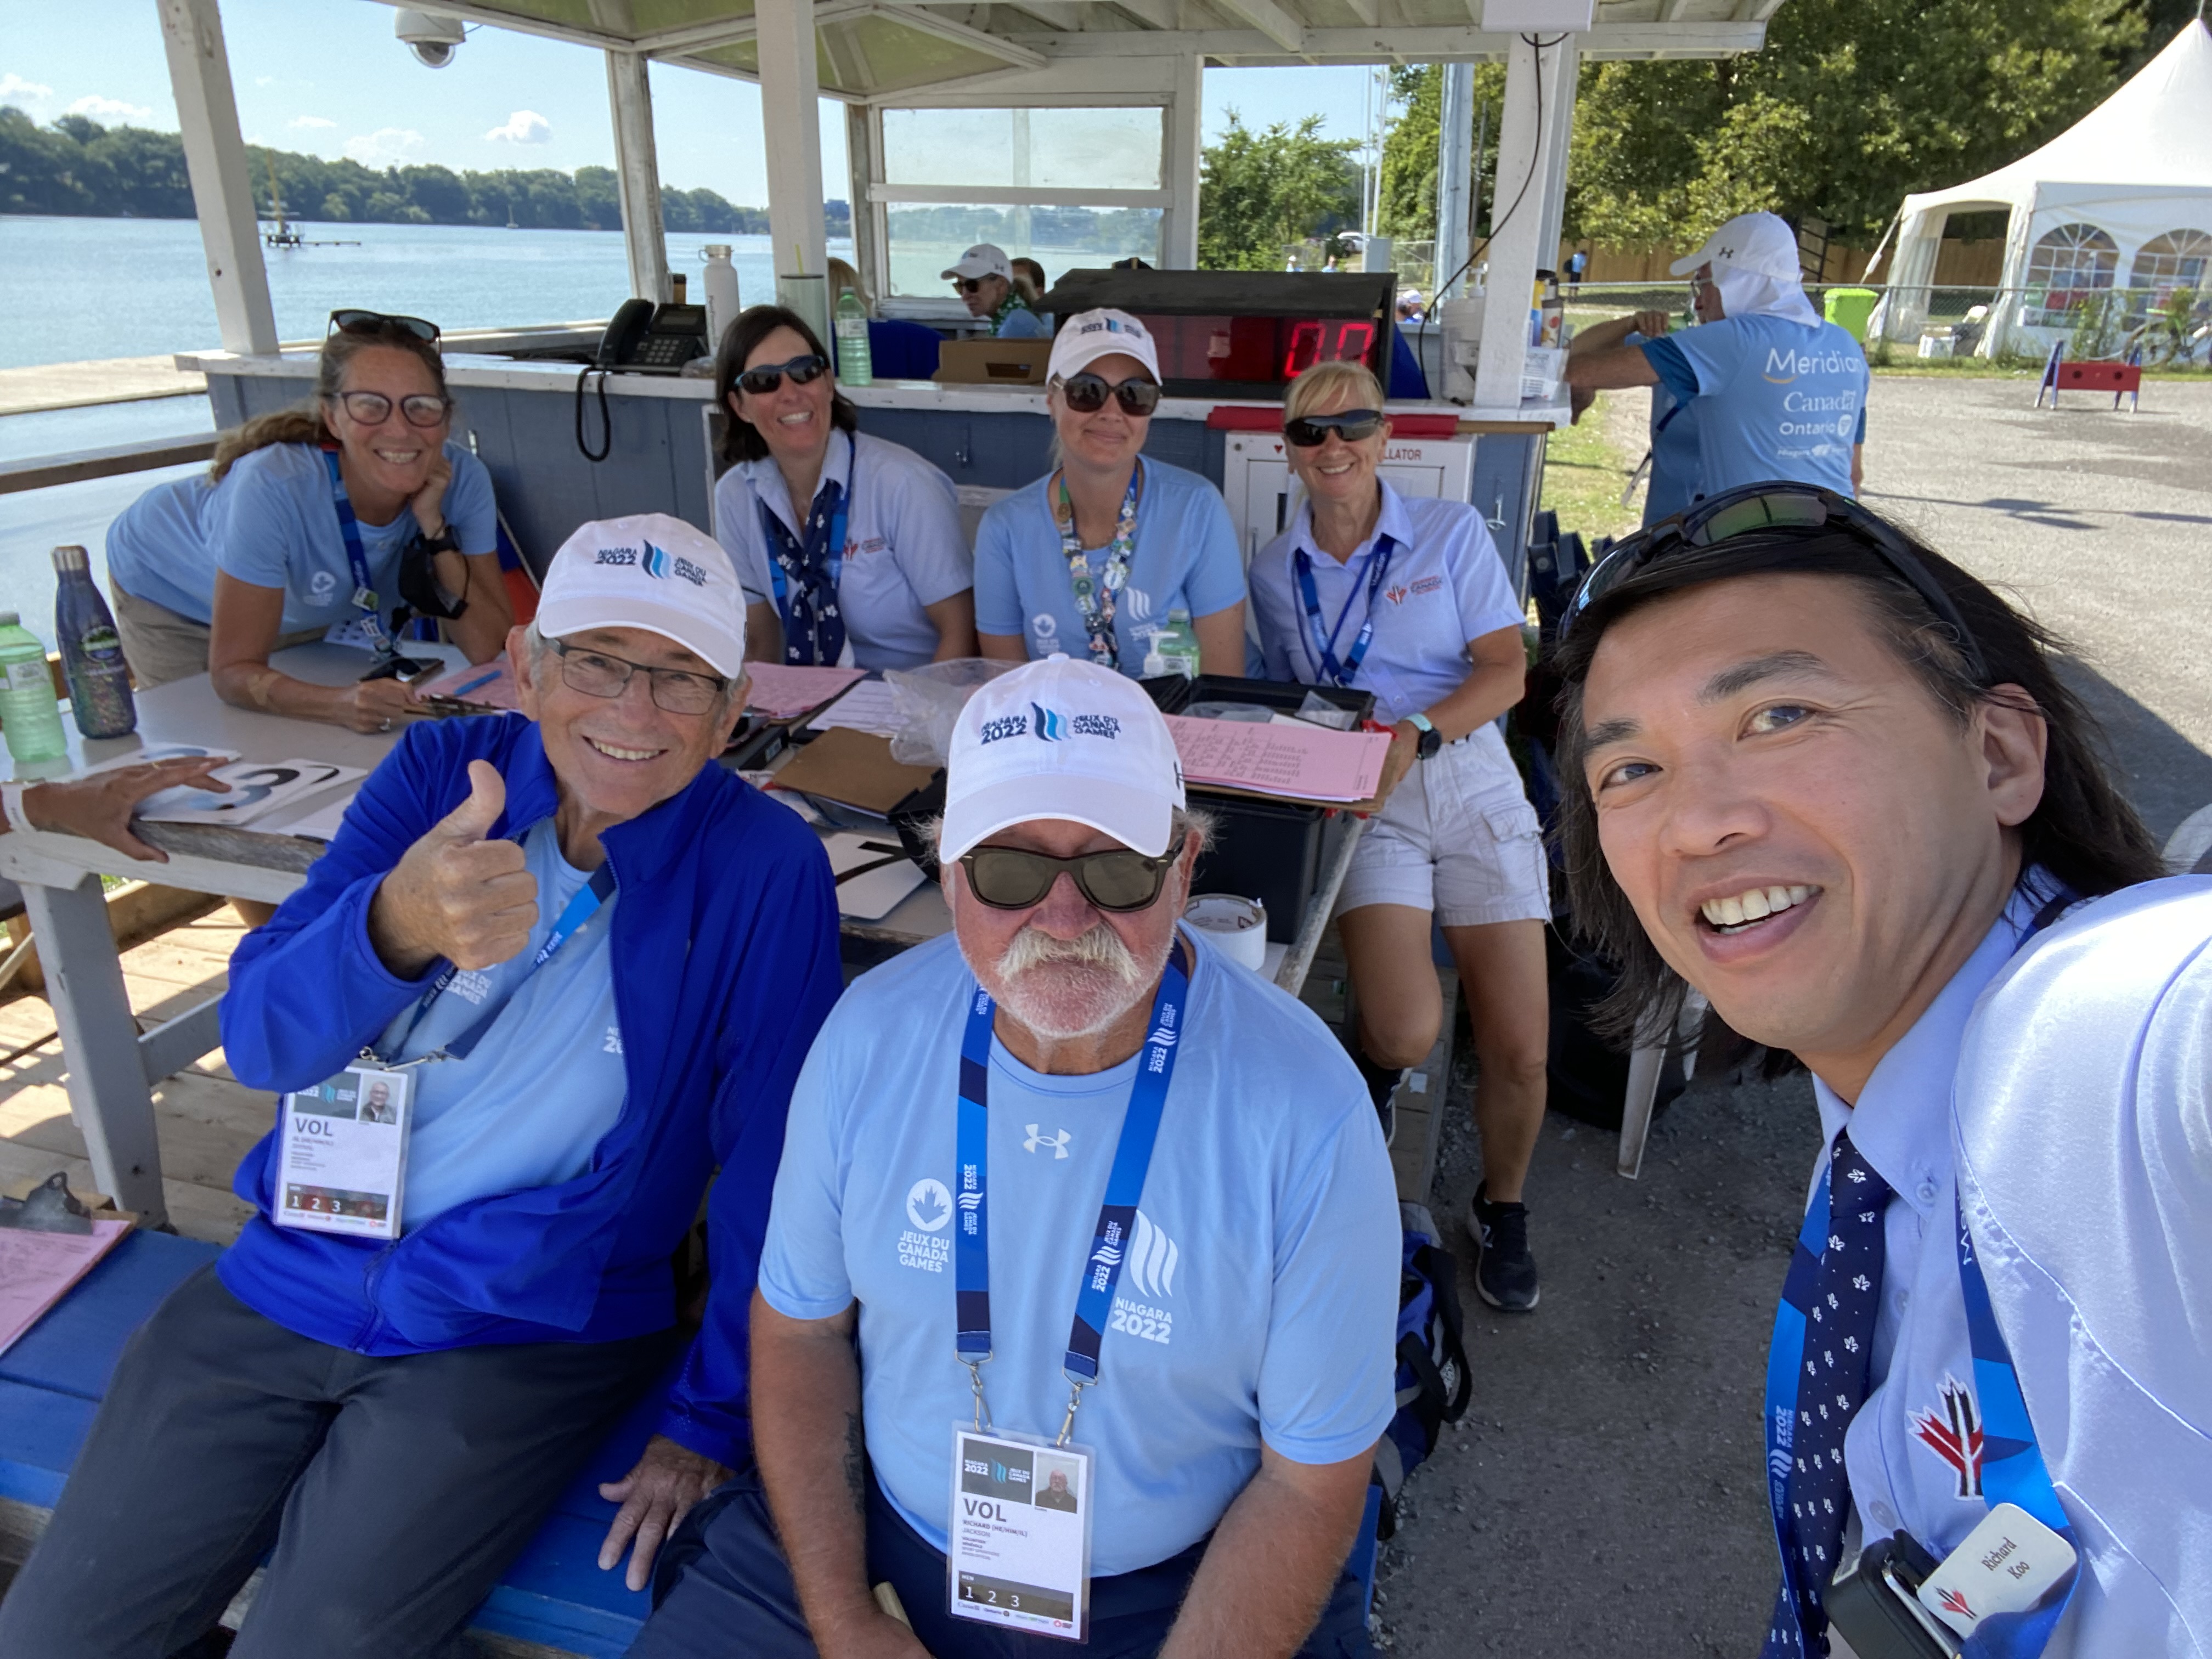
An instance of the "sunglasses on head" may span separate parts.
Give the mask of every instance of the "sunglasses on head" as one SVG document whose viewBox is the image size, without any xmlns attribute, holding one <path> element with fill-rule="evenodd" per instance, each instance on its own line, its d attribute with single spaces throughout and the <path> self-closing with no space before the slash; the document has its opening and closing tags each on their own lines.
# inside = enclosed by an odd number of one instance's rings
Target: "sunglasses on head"
<svg viewBox="0 0 2212 1659">
<path fill-rule="evenodd" d="M 1083 898 L 1100 911 L 1123 913 L 1146 909 L 1157 900 L 1175 860 L 1173 853 L 1151 858 L 1125 848 L 1102 851 L 1063 860 L 1020 848 L 987 846 L 973 848 L 957 860 L 967 873 L 969 890 L 988 907 L 1010 910 L 1029 908 L 1044 901 L 1061 872 L 1069 872 Z"/>
<path fill-rule="evenodd" d="M 1372 437 L 1380 431 L 1384 417 L 1380 411 L 1363 409 L 1297 418 L 1285 422 L 1284 431 L 1286 441 L 1296 447 L 1310 448 L 1322 445 L 1333 431 L 1346 443 L 1357 443 Z"/>
<path fill-rule="evenodd" d="M 777 390 L 787 374 L 796 386 L 811 384 L 830 368 L 827 360 L 819 355 L 808 354 L 780 364 L 763 365 L 744 369 L 737 376 L 737 385 L 742 391 L 753 395 L 766 395 Z"/>
<path fill-rule="evenodd" d="M 1975 679 L 1985 683 L 1989 673 L 1980 647 L 1956 606 L 1906 539 L 1880 517 L 1848 498 L 1818 486 L 1757 483 L 1720 493 L 1616 544 L 1587 574 L 1560 619 L 1559 634 L 1563 639 L 1583 613 L 1631 576 L 1664 558 L 1689 550 L 1709 548 L 1743 536 L 1838 529 L 1847 532 L 1908 584 L 1951 634 Z"/>
<path fill-rule="evenodd" d="M 1060 380 L 1060 387 L 1069 408 L 1074 412 L 1088 414 L 1103 409 L 1109 394 L 1114 397 L 1125 414 L 1133 416 L 1148 416 L 1156 410 L 1164 394 L 1160 385 L 1150 380 L 1132 378 L 1111 386 L 1097 374 L 1084 372 Z"/>
<path fill-rule="evenodd" d="M 336 309 L 329 314 L 328 334 L 342 332 L 374 334 L 389 328 L 404 331 L 426 343 L 435 343 L 441 338 L 439 326 L 423 319 L 411 316 L 388 314 L 367 309 Z"/>
</svg>

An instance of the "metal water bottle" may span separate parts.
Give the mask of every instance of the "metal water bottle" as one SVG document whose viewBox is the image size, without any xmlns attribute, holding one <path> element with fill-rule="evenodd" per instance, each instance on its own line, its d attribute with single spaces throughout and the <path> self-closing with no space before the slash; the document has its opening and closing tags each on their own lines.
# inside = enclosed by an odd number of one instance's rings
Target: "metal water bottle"
<svg viewBox="0 0 2212 1659">
<path fill-rule="evenodd" d="M 89 573 L 88 550 L 76 544 L 55 547 L 52 556 L 57 574 L 56 635 L 75 720 L 82 734 L 88 738 L 109 738 L 126 735 L 136 728 L 136 713 L 129 672 L 112 615 Z"/>
</svg>

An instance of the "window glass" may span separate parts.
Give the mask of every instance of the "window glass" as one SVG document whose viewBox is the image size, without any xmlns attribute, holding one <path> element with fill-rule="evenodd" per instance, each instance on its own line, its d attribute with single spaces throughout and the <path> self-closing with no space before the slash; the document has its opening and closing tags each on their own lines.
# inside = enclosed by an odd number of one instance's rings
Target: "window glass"
<svg viewBox="0 0 2212 1659">
<path fill-rule="evenodd" d="M 2111 235 L 2092 225 L 2075 223 L 2057 226 L 2040 238 L 2032 249 L 2021 323 L 2033 326 L 2067 326 L 2066 313 L 2089 304 L 2099 294 L 2113 287 L 2118 264 L 2118 246 Z"/>
<path fill-rule="evenodd" d="M 942 275 L 969 246 L 982 242 L 997 244 L 1012 258 L 1032 257 L 1044 267 L 1048 286 L 1072 268 L 1100 268 L 1132 255 L 1158 264 L 1161 214 L 1158 209 L 1109 209 L 893 204 L 887 210 L 891 293 L 908 296 L 951 297 L 951 285 Z"/>
<path fill-rule="evenodd" d="M 886 183 L 913 186 L 1032 188 L 1048 191 L 1159 189 L 1160 185 L 1164 110 L 1156 106 L 1090 108 L 887 109 L 883 112 Z"/>
</svg>

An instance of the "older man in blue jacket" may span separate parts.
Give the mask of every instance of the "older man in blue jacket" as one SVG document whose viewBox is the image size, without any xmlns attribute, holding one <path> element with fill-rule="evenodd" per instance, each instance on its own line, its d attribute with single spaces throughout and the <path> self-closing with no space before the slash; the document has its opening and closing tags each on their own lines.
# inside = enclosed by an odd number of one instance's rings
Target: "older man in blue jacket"
<svg viewBox="0 0 2212 1659">
<path fill-rule="evenodd" d="M 678 521 L 656 515 L 585 526 L 556 556 L 536 625 L 509 641 L 524 714 L 418 726 L 368 781 L 305 887 L 237 951 L 222 1018 L 228 1060 L 249 1085 L 302 1093 L 241 1165 L 235 1186 L 258 1212 L 217 1267 L 184 1283 L 131 1342 L 46 1535 L 0 1607 L 0 1653 L 167 1656 L 204 1635 L 264 1553 L 270 1569 L 232 1651 L 236 1659 L 452 1652 L 469 1615 L 612 1424 L 676 1355 L 673 1257 L 719 1165 L 708 1214 L 714 1288 L 653 1440 L 632 1474 L 604 1491 L 623 1504 L 601 1554 L 641 1586 L 665 1531 L 750 1453 L 746 1321 L 794 1075 L 840 987 L 833 881 L 819 843 L 797 818 L 714 763 L 743 710 L 743 595 L 719 546 Z M 404 1170 L 386 1220 L 358 1193 L 325 1193 L 285 1146 L 289 1122 L 320 1085 L 368 1071 L 404 1133 Z"/>
</svg>

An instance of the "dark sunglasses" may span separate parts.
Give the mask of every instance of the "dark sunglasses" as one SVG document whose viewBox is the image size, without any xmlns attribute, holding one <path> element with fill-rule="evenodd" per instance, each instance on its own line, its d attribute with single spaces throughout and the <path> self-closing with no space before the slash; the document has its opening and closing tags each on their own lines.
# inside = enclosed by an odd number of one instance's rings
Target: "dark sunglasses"
<svg viewBox="0 0 2212 1659">
<path fill-rule="evenodd" d="M 387 328 L 398 329 L 428 343 L 436 343 L 441 337 L 438 325 L 414 316 L 388 314 L 363 309 L 338 309 L 330 313 L 327 333 L 378 333 Z"/>
<path fill-rule="evenodd" d="M 1348 444 L 1371 439 L 1380 430 L 1385 416 L 1375 410 L 1352 410 L 1332 414 L 1304 416 L 1285 422 L 1284 431 L 1286 441 L 1296 447 L 1310 448 L 1322 445 L 1333 431 Z"/>
<path fill-rule="evenodd" d="M 1103 409 L 1109 394 L 1116 399 L 1123 413 L 1132 416 L 1149 416 L 1157 408 L 1163 396 L 1163 388 L 1154 381 L 1133 377 L 1112 386 L 1095 374 L 1085 372 L 1062 380 L 1060 387 L 1071 410 L 1086 415 Z"/>
<path fill-rule="evenodd" d="M 1583 612 L 1636 573 L 1669 556 L 1692 549 L 1708 548 L 1745 535 L 1838 528 L 1850 532 L 1908 584 L 1952 635 L 1976 681 L 1986 684 L 1989 672 L 1979 645 L 1956 606 L 1908 542 L 1893 527 L 1854 501 L 1818 486 L 1766 483 L 1745 485 L 1706 498 L 1692 507 L 1623 540 L 1599 560 L 1584 578 L 1561 617 L 1559 633 L 1563 639 Z"/>
<path fill-rule="evenodd" d="M 763 396 L 776 392 L 787 374 L 796 386 L 810 385 L 830 368 L 826 358 L 811 353 L 777 365 L 763 365 L 743 370 L 737 377 L 737 386 L 750 395 Z"/>
<path fill-rule="evenodd" d="M 974 277 L 955 279 L 954 285 L 957 290 L 965 295 L 973 295 L 980 291 L 983 283 L 988 278 Z"/>
<path fill-rule="evenodd" d="M 986 846 L 971 849 L 957 860 L 966 871 L 970 890 L 985 904 L 999 909 L 1025 909 L 1043 902 L 1061 872 L 1069 872 L 1085 899 L 1099 910 L 1121 913 L 1145 909 L 1157 900 L 1176 856 L 1172 854 L 1152 858 L 1128 849 L 1110 849 L 1063 860 L 1018 848 Z"/>
</svg>

